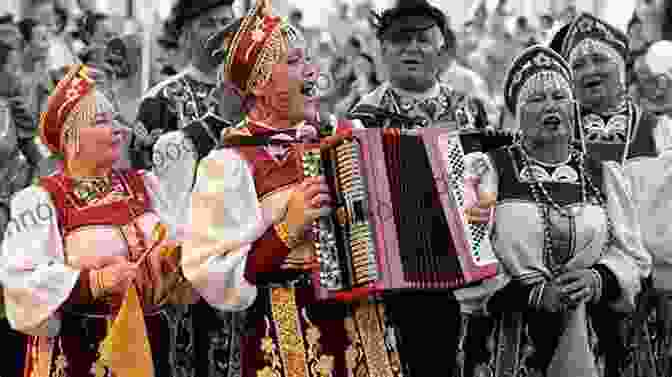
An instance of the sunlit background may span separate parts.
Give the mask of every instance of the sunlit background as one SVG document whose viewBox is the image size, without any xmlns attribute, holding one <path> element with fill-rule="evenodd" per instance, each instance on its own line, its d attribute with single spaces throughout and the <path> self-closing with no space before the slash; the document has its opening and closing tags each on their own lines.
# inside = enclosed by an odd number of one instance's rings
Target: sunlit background
<svg viewBox="0 0 672 377">
<path fill-rule="evenodd" d="M 589 11 L 606 18 L 611 22 L 624 27 L 637 3 L 644 0 L 509 0 L 507 5 L 517 14 L 526 16 L 532 20 L 541 13 L 564 8 L 570 3 L 575 5 L 577 9 Z M 131 14 L 146 23 L 150 22 L 156 17 L 166 17 L 174 0 L 82 0 L 78 2 L 105 12 L 123 16 Z M 287 13 L 294 7 L 301 9 L 304 13 L 304 22 L 307 27 L 313 27 L 325 24 L 331 14 L 337 10 L 337 0 L 273 0 L 274 7 L 281 13 Z M 431 2 L 443 9 L 450 17 L 453 25 L 461 25 L 469 16 L 478 0 L 435 0 Z M 29 0 L 1 0 L 0 5 L 0 13 L 9 12 L 21 15 L 21 6 Z M 373 0 L 372 3 L 377 7 L 386 7 L 395 0 Z M 69 9 L 74 10 L 78 9 L 77 0 L 62 0 L 67 4 Z M 489 8 L 494 8 L 499 0 L 488 0 Z M 350 4 L 358 4 L 359 0 L 344 0 Z M 243 9 L 245 1 L 240 1 L 238 5 Z"/>
</svg>

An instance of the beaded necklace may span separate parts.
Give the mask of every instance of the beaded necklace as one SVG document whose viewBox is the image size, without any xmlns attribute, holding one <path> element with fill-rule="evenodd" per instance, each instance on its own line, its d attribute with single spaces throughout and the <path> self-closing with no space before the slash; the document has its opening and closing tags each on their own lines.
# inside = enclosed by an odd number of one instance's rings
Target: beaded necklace
<svg viewBox="0 0 672 377">
<path fill-rule="evenodd" d="M 539 181 L 534 174 L 530 174 L 530 180 L 529 184 L 530 190 L 539 210 L 543 223 L 544 230 L 543 251 L 544 264 L 549 268 L 554 275 L 560 274 L 563 267 L 563 263 L 558 262 L 554 256 L 553 250 L 551 229 L 552 225 L 550 215 L 551 207 L 562 217 L 573 219 L 581 214 L 587 204 L 599 205 L 603 210 L 605 214 L 607 225 L 607 239 L 604 244 L 601 254 L 604 255 L 614 239 L 613 234 L 613 224 L 607 210 L 607 203 L 603 193 L 595 186 L 589 174 L 585 173 L 585 154 L 570 145 L 570 161 L 574 160 L 578 161 L 579 175 L 581 183 L 582 206 L 580 211 L 574 213 L 569 209 L 564 208 L 555 201 L 544 186 L 543 182 Z M 531 159 L 522 146 L 518 145 L 519 153 L 522 159 L 522 163 L 531 171 L 532 164 Z"/>
</svg>

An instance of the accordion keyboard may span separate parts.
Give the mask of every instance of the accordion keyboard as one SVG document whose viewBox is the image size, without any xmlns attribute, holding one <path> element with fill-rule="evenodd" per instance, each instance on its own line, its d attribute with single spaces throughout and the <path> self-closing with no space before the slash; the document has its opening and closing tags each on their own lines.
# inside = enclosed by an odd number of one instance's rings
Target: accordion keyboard
<svg viewBox="0 0 672 377">
<path fill-rule="evenodd" d="M 465 196 L 463 183 L 465 178 L 464 151 L 459 139 L 455 138 L 451 138 L 448 142 L 443 145 L 444 155 L 448 162 L 447 166 L 451 167 L 447 173 L 447 180 L 451 189 L 451 193 L 461 213 L 464 213 Z M 481 244 L 489 234 L 489 224 L 478 224 L 466 223 L 463 217 L 466 232 L 465 237 L 470 241 L 471 247 L 471 254 L 474 261 L 477 265 L 491 259 L 491 254 L 486 252 L 487 255 L 482 255 Z"/>
<path fill-rule="evenodd" d="M 347 212 L 347 220 L 348 228 L 346 232 L 351 253 L 352 275 L 352 284 L 356 286 L 376 281 L 379 277 L 378 267 L 371 224 L 369 222 L 366 184 L 360 163 L 361 159 L 361 150 L 357 141 L 346 141 L 336 148 L 336 178 L 339 190 L 344 196 Z"/>
</svg>

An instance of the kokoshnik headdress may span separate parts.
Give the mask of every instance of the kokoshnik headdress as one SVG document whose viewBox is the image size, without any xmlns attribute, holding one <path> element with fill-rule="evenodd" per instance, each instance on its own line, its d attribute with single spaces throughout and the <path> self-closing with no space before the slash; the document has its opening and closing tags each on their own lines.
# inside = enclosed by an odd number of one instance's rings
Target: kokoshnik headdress
<svg viewBox="0 0 672 377">
<path fill-rule="evenodd" d="M 220 81 L 227 81 L 235 85 L 242 95 L 246 98 L 254 90 L 266 84 L 270 79 L 273 66 L 280 62 L 281 58 L 287 54 L 289 47 L 289 43 L 299 39 L 300 35 L 285 19 L 272 15 L 270 0 L 258 0 L 254 8 L 249 11 L 247 15 L 234 24 L 239 25 L 235 31 L 224 31 L 222 37 L 222 47 L 215 54 L 224 51 L 224 61 L 223 68 L 220 74 Z M 218 39 L 216 35 L 212 38 Z"/>
<path fill-rule="evenodd" d="M 629 40 L 626 34 L 604 21 L 588 13 L 582 13 L 571 23 L 560 29 L 554 36 L 550 43 L 550 47 L 557 52 L 568 62 L 571 67 L 576 59 L 583 56 L 597 52 L 608 56 L 611 61 L 615 62 L 618 66 L 621 82 L 626 83 L 626 63 L 629 58 Z"/>
<path fill-rule="evenodd" d="M 518 108 L 531 95 L 534 88 L 538 88 L 541 85 L 550 89 L 558 88 L 566 90 L 572 97 L 571 81 L 572 83 L 572 73 L 566 61 L 559 55 L 549 48 L 539 45 L 535 45 L 524 50 L 513 62 L 505 78 L 504 93 L 506 105 L 511 114 L 518 116 Z"/>
<path fill-rule="evenodd" d="M 95 93 L 95 82 L 91 75 L 88 67 L 79 64 L 71 67 L 67 74 L 62 78 L 48 99 L 47 111 L 41 114 L 40 129 L 41 140 L 52 153 L 60 155 L 64 154 L 66 141 L 70 141 L 79 146 L 79 135 L 78 128 L 84 124 L 94 125 L 97 111 L 97 97 Z"/>
</svg>

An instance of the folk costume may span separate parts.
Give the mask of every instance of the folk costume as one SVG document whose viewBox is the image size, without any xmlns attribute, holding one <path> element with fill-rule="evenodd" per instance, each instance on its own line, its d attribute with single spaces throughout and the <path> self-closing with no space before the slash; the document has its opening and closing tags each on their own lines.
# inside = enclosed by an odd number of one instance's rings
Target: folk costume
<svg viewBox="0 0 672 377">
<path fill-rule="evenodd" d="M 388 318 L 398 340 L 400 356 L 411 377 L 435 374 L 437 370 L 453 371 L 456 367 L 456 355 L 461 327 L 459 304 L 451 292 L 411 292 L 385 296 L 383 300 Z M 485 128 L 488 124 L 487 115 L 481 102 L 451 88 L 437 80 L 434 86 L 425 93 L 412 93 L 395 87 L 388 81 L 363 98 L 351 111 L 349 115 L 355 123 L 367 128 L 390 128 L 410 129 L 424 127 L 445 127 L 455 130 L 472 131 Z M 396 7 L 386 11 L 379 19 L 378 32 L 413 33 L 438 26 L 440 30 L 446 21 L 442 12 L 423 1 L 415 1 L 412 8 L 403 2 Z M 407 308 L 434 308 L 421 314 Z M 441 342 L 442 347 L 427 347 L 427 341 Z"/>
<path fill-rule="evenodd" d="M 141 145 L 137 143 L 132 147 L 135 166 L 150 166 L 158 178 L 162 194 L 172 205 L 171 211 L 174 218 L 185 219 L 190 194 L 195 180 L 197 165 L 218 143 L 222 130 L 232 125 L 227 119 L 229 114 L 221 114 L 216 80 L 205 75 L 191 64 L 179 73 L 156 85 L 142 98 L 137 118 L 146 129 L 146 133 L 158 132 L 160 134 L 153 145 Z M 182 377 L 236 377 L 240 375 L 240 333 L 242 329 L 242 313 L 217 312 L 201 299 L 196 305 L 184 306 L 172 306 L 167 309 L 171 322 L 172 340 L 175 344 L 171 358 L 175 360 L 176 375 Z M 179 1 L 175 6 L 169 22 L 178 29 L 187 22 L 216 7 L 233 5 L 233 0 Z"/>
<path fill-rule="evenodd" d="M 41 157 L 34 139 L 37 134 L 37 123 L 35 117 L 31 113 L 26 94 L 21 85 L 20 79 L 7 63 L 4 67 L 0 67 L 0 242 L 2 242 L 4 232 L 10 220 L 10 203 L 12 195 L 30 185 Z M 0 336 L 4 341 L 9 353 L 17 356 L 5 365 L 4 372 L 9 376 L 21 376 L 25 351 L 25 336 L 11 329 L 5 317 L 4 307 L 0 298 Z M 2 16 L 0 20 L 0 56 L 9 56 L 14 50 L 19 48 L 19 32 L 11 16 Z"/>
<path fill-rule="evenodd" d="M 641 288 L 641 279 L 650 272 L 651 258 L 643 249 L 639 228 L 627 183 L 616 161 L 600 162 L 588 158 L 582 148 L 569 143 L 570 155 L 567 161 L 559 164 L 547 164 L 532 158 L 520 144 L 502 148 L 488 154 L 475 152 L 466 156 L 465 170 L 481 178 L 480 192 L 497 195 L 496 215 L 493 231 L 493 249 L 503 267 L 497 277 L 479 287 L 467 288 L 460 295 L 476 309 L 496 317 L 496 325 L 491 337 L 493 357 L 480 367 L 487 369 L 496 376 L 570 376 L 593 377 L 602 375 L 596 354 L 596 338 L 602 341 L 615 330 L 604 323 L 603 316 L 606 309 L 631 313 L 635 308 L 635 299 Z M 520 104 L 525 103 L 532 87 L 547 84 L 549 91 L 559 89 L 571 94 L 571 72 L 565 60 L 546 47 L 534 46 L 524 51 L 514 62 L 506 81 L 505 92 L 509 111 L 519 119 Z M 576 307 L 565 306 L 560 312 L 552 313 L 543 310 L 542 299 L 546 284 L 563 272 L 587 269 L 593 273 L 594 293 L 591 301 L 579 303 Z M 609 347 L 612 343 L 598 343 L 598 347 Z M 470 352 L 483 352 L 473 348 Z"/>
<path fill-rule="evenodd" d="M 636 157 L 657 155 L 656 141 L 654 135 L 658 120 L 654 115 L 644 111 L 629 99 L 625 99 L 620 107 L 603 114 L 581 106 L 581 126 L 576 131 L 577 139 L 585 142 L 588 153 L 601 160 L 616 161 L 620 163 Z M 597 51 L 608 56 L 610 61 L 617 64 L 622 85 L 626 89 L 626 62 L 629 56 L 628 37 L 615 27 L 587 13 L 582 13 L 571 23 L 560 29 L 555 35 L 550 43 L 550 47 L 563 57 L 571 67 L 577 58 Z"/>
<path fill-rule="evenodd" d="M 670 351 L 672 347 L 672 261 L 670 257 L 672 230 L 667 212 L 672 204 L 672 196 L 670 196 L 672 154 L 670 149 L 672 140 L 672 115 L 669 104 L 662 101 L 656 104 L 660 104 L 661 113 L 657 114 L 660 120 L 656 130 L 659 142 L 660 154 L 657 158 L 642 158 L 629 163 L 624 169 L 624 173 L 630 180 L 635 204 L 638 210 L 645 247 L 653 256 L 652 286 L 647 299 L 650 310 L 656 314 L 649 319 L 658 376 L 666 376 L 672 374 L 672 359 Z M 656 83 L 672 80 L 671 70 L 672 66 L 669 61 L 669 55 L 672 51 L 672 43 L 668 41 L 658 41 L 651 47 L 645 58 L 649 71 Z M 665 97 L 669 99 L 672 92 L 668 85 Z"/>
<path fill-rule="evenodd" d="M 616 161 L 624 165 L 636 159 L 657 156 L 659 151 L 667 142 L 660 130 L 665 126 L 660 119 L 650 112 L 645 111 L 627 96 L 618 108 L 605 113 L 600 113 L 581 105 L 581 127 L 577 127 L 576 138 L 582 141 L 591 157 L 603 161 Z M 563 56 L 570 66 L 580 57 L 597 52 L 608 57 L 609 61 L 617 65 L 622 87 L 627 91 L 626 64 L 630 56 L 628 37 L 616 28 L 602 20 L 586 13 L 582 13 L 571 23 L 560 29 L 550 42 L 550 47 Z M 607 370 L 610 375 L 619 376 L 623 375 L 648 377 L 656 375 L 651 349 L 649 328 L 646 324 L 646 318 L 651 315 L 647 302 L 651 283 L 650 276 L 645 276 L 645 288 L 638 300 L 637 312 L 623 319 L 618 313 L 605 314 L 604 322 L 613 321 L 612 327 L 619 329 L 621 340 L 614 339 L 605 343 L 611 345 L 607 349 Z"/>
<path fill-rule="evenodd" d="M 214 115 L 224 119 L 223 114 L 219 114 L 218 101 L 216 94 L 216 81 L 198 70 L 194 65 L 190 64 L 179 73 L 167 79 L 150 89 L 142 98 L 139 107 L 137 118 L 139 122 L 139 133 L 148 135 L 154 131 L 162 134 L 180 129 L 193 121 L 198 120 L 208 115 Z M 200 2 L 180 1 L 174 6 L 171 23 L 182 25 L 188 21 L 193 19 L 216 7 L 233 5 L 233 0 L 209 0 Z M 134 157 L 136 167 L 147 169 L 152 166 L 153 145 L 145 145 L 136 138 L 133 143 Z"/>
<path fill-rule="evenodd" d="M 244 270 L 245 280 L 258 287 L 257 299 L 247 313 L 245 331 L 242 335 L 242 377 L 397 376 L 402 376 L 392 334 L 387 332 L 385 314 L 378 305 L 362 302 L 353 305 L 317 302 L 311 278 L 300 265 L 304 258 L 315 254 L 313 241 L 308 240 L 293 244 L 288 234 L 284 217 L 291 192 L 303 181 L 302 144 L 295 143 L 285 147 L 242 146 L 221 148 L 214 151 L 201 162 L 191 202 L 192 239 L 185 244 L 185 254 L 201 254 L 204 262 L 212 255 L 234 255 L 246 261 Z M 271 71 L 291 43 L 299 38 L 298 32 L 279 18 L 271 15 L 269 2 L 261 1 L 243 19 L 234 37 L 225 41 L 226 59 L 222 76 L 238 87 L 242 95 L 249 96 L 253 88 L 262 86 L 270 79 Z M 298 134 L 311 135 L 299 125 L 291 129 L 275 130 L 273 126 L 247 120 L 241 126 L 241 132 L 255 136 L 268 136 L 269 132 L 290 140 L 299 138 Z M 227 293 L 226 289 L 218 291 L 213 289 L 213 299 Z"/>
<path fill-rule="evenodd" d="M 152 173 L 133 170 L 112 170 L 108 177 L 76 178 L 69 175 L 66 171 L 41 178 L 39 183 L 16 194 L 11 203 L 12 218 L 2 245 L 1 274 L 8 319 L 13 328 L 29 335 L 25 375 L 39 377 L 71 376 L 75 377 L 129 375 L 118 371 L 129 370 L 130 375 L 157 376 L 172 376 L 174 367 L 169 359 L 171 345 L 167 318 L 164 310 L 166 302 L 191 302 L 192 286 L 198 290 L 232 273 L 225 270 L 203 270 L 200 276 L 185 276 L 179 271 L 167 272 L 150 263 L 152 258 L 138 260 L 156 241 L 156 227 L 165 229 L 165 240 L 178 240 L 184 232 L 177 221 L 164 215 L 165 202 L 158 193 L 158 182 Z M 77 65 L 61 80 L 50 98 L 47 112 L 42 115 L 41 140 L 52 152 L 63 155 L 69 142 L 76 148 L 87 140 L 80 140 L 78 129 L 95 123 L 99 114 L 110 112 L 113 106 L 97 91 L 84 66 Z M 111 256 L 126 256 L 132 262 L 140 262 L 138 275 L 128 296 L 106 294 L 99 281 L 91 277 L 98 276 L 90 260 Z M 120 341 L 119 337 L 103 342 L 124 317 L 126 331 L 114 333 L 121 338 L 121 347 L 109 352 L 109 342 Z M 143 357 L 145 369 L 139 372 L 136 357 Z M 114 355 L 125 355 L 120 365 Z M 119 313 L 122 308 L 129 310 L 122 317 Z M 136 303 L 122 306 L 127 301 Z"/>
</svg>

